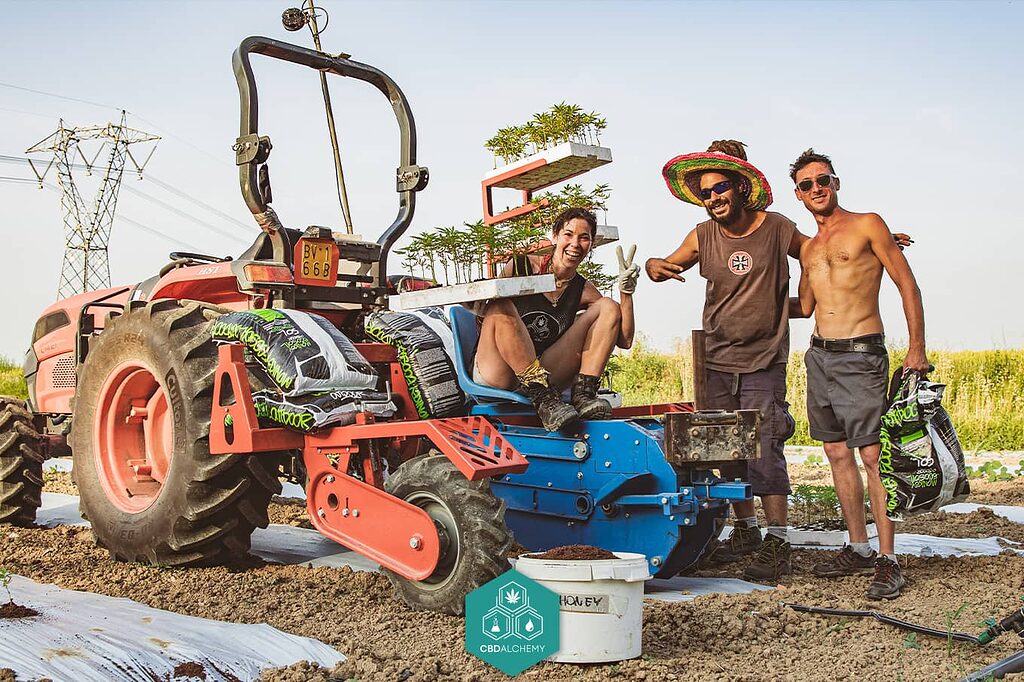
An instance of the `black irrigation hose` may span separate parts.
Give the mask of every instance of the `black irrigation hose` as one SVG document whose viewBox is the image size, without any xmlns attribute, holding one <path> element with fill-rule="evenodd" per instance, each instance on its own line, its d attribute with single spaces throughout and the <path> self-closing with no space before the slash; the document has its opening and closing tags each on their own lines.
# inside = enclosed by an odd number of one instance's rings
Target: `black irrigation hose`
<svg viewBox="0 0 1024 682">
<path fill-rule="evenodd" d="M 991 679 L 1002 679 L 1007 673 L 1024 672 L 1024 649 L 990 665 L 983 669 L 979 670 L 960 680 L 957 682 L 981 682 Z"/>
<path fill-rule="evenodd" d="M 809 606 L 784 602 L 783 605 L 796 611 L 833 616 L 858 617 L 872 617 L 879 621 L 922 634 L 940 638 L 968 642 L 979 645 L 983 644 L 979 637 L 971 634 L 935 629 L 922 626 L 898 619 L 876 611 L 838 609 Z"/>
</svg>

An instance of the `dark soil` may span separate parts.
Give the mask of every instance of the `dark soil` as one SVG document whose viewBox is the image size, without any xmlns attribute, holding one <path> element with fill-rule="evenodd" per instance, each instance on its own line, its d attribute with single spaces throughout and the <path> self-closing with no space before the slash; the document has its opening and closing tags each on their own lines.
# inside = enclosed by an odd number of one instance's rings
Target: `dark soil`
<svg viewBox="0 0 1024 682">
<path fill-rule="evenodd" d="M 173 674 L 174 678 L 197 678 L 203 680 L 207 679 L 206 670 L 202 664 L 195 662 L 188 662 L 177 665 L 174 669 Z"/>
<path fill-rule="evenodd" d="M 0 606 L 0 619 L 13 619 L 37 616 L 38 612 L 32 608 L 19 605 L 12 601 Z"/>
<path fill-rule="evenodd" d="M 532 553 L 532 550 L 522 545 L 515 541 L 512 546 L 509 550 L 506 555 L 507 558 L 516 558 L 524 554 Z"/>
<path fill-rule="evenodd" d="M 540 554 L 530 555 L 529 558 L 547 560 L 599 560 L 618 559 L 616 555 L 609 551 L 596 547 L 584 545 L 569 545 L 567 546 L 557 547 Z"/>
</svg>

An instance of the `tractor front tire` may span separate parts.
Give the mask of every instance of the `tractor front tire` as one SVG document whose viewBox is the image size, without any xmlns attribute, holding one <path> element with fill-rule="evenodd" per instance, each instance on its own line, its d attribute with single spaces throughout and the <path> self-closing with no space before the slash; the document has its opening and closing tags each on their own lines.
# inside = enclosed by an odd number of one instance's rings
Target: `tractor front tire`
<svg viewBox="0 0 1024 682">
<path fill-rule="evenodd" d="M 235 562 L 247 555 L 253 529 L 267 526 L 270 497 L 282 490 L 277 474 L 279 459 L 274 453 L 210 455 L 209 434 L 217 351 L 209 329 L 224 310 L 197 301 L 159 300 L 111 320 L 102 334 L 96 337 L 80 373 L 75 415 L 69 441 L 74 457 L 73 475 L 79 490 L 81 514 L 91 523 L 94 537 L 116 559 L 171 566 L 209 566 Z"/>
<path fill-rule="evenodd" d="M 470 481 L 442 454 L 435 450 L 404 462 L 385 482 L 386 492 L 426 511 L 433 519 L 441 537 L 441 553 L 435 573 L 421 581 L 409 580 L 389 570 L 385 571 L 400 598 L 414 608 L 459 615 L 464 612 L 464 597 L 470 592 L 508 570 L 509 566 L 506 556 L 514 540 L 504 521 L 505 502 L 491 493 L 488 480 Z"/>
<path fill-rule="evenodd" d="M 35 522 L 36 510 L 40 507 L 43 482 L 42 464 L 45 458 L 42 447 L 42 437 L 36 430 L 33 424 L 32 414 L 24 401 L 7 397 L 0 397 L 0 523 L 8 523 L 21 526 L 30 526 Z"/>
</svg>

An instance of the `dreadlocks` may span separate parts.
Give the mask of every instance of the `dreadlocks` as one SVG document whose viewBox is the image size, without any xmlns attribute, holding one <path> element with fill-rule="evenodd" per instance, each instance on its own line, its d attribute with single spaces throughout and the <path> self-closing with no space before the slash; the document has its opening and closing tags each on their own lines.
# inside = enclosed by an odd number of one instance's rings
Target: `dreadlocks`
<svg viewBox="0 0 1024 682">
<path fill-rule="evenodd" d="M 708 152 L 716 152 L 726 154 L 743 160 L 747 160 L 745 149 L 746 145 L 738 140 L 731 140 L 727 139 L 713 141 L 707 149 Z"/>
</svg>

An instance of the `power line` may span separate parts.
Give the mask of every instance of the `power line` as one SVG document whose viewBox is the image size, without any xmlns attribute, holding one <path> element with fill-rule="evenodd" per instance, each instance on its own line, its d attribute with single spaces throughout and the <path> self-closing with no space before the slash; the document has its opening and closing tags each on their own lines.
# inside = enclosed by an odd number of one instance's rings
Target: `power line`
<svg viewBox="0 0 1024 682">
<path fill-rule="evenodd" d="M 190 214 L 148 194 L 128 185 L 122 185 L 122 189 L 140 197 L 177 215 L 209 229 L 223 236 L 236 240 L 240 242 L 244 242 L 244 240 L 236 234 L 229 232 Z"/>
<path fill-rule="evenodd" d="M 0 82 L 0 86 L 32 93 L 85 104 L 107 109 L 113 109 L 122 112 L 122 108 L 81 99 L 66 96 L 39 90 L 16 85 L 8 83 Z"/>
<path fill-rule="evenodd" d="M 161 231 L 129 218 L 123 214 L 118 214 L 118 219 L 174 244 L 186 247 L 194 251 L 202 251 L 203 249 L 177 237 L 173 237 Z M 48 182 L 44 182 L 44 188 L 59 194 L 61 191 L 58 187 Z"/>
<path fill-rule="evenodd" d="M 147 173 L 146 178 L 163 189 L 206 210 L 238 227 L 248 235 L 252 234 L 253 226 L 238 220 L 213 206 L 191 196 L 185 192 Z M 127 185 L 122 185 L 123 189 L 140 196 L 166 209 L 223 235 L 244 242 L 245 239 L 182 211 L 142 191 Z M 30 165 L 27 158 L 0 154 L 0 162 L 25 165 Z M 68 164 L 71 168 L 81 170 L 90 170 L 87 166 L 80 164 Z M 37 180 L 24 179 L 23 182 L 37 183 Z"/>
</svg>

